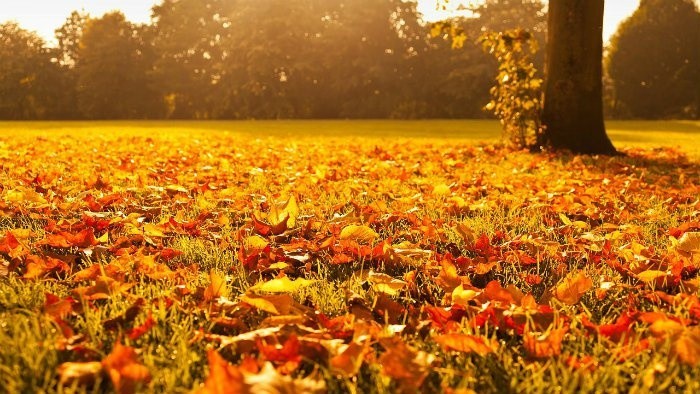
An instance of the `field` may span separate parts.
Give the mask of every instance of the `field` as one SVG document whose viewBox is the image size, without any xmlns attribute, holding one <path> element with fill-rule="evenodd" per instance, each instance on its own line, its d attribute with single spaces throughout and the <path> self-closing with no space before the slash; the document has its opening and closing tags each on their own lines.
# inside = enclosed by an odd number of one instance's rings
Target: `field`
<svg viewBox="0 0 700 394">
<path fill-rule="evenodd" d="M 700 122 L 610 122 L 609 135 L 626 155 L 615 158 L 522 153 L 498 145 L 499 124 L 488 121 L 360 122 L 304 121 L 300 122 L 116 122 L 20 123 L 0 122 L 0 392 L 198 392 L 202 393 L 587 392 L 700 392 Z"/>
</svg>

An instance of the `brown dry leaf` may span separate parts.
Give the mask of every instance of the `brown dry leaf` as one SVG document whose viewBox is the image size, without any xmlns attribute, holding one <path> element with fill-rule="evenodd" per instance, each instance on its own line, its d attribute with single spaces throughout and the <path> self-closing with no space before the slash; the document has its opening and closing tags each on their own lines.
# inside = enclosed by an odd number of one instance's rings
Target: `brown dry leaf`
<svg viewBox="0 0 700 394">
<path fill-rule="evenodd" d="M 138 362 L 136 352 L 133 348 L 121 345 L 117 343 L 110 354 L 102 361 L 102 366 L 110 378 L 117 393 L 122 394 L 126 394 L 135 393 L 137 389 L 150 381 L 151 377 L 150 373 L 146 367 Z"/>
<path fill-rule="evenodd" d="M 473 335 L 461 334 L 446 334 L 433 337 L 435 341 L 448 349 L 468 353 L 475 353 L 481 356 L 485 356 L 496 351 L 498 344 L 494 341 Z"/>
<path fill-rule="evenodd" d="M 340 235 L 340 239 L 344 241 L 354 241 L 363 244 L 371 244 L 378 236 L 378 234 L 368 226 L 352 225 L 348 225 L 342 229 Z"/>
<path fill-rule="evenodd" d="M 435 359 L 434 356 L 422 351 L 417 351 L 408 346 L 404 341 L 399 338 L 394 337 L 381 340 L 380 342 L 387 351 L 378 359 L 384 374 L 398 381 L 400 392 L 410 393 L 414 393 L 418 390 L 429 373 L 429 369 Z"/>
<path fill-rule="evenodd" d="M 569 274 L 555 289 L 555 297 L 560 301 L 568 305 L 574 305 L 578 303 L 583 294 L 593 287 L 593 281 L 586 275 L 584 270 Z"/>
<path fill-rule="evenodd" d="M 212 268 L 209 275 L 210 279 L 210 283 L 208 287 L 204 290 L 204 300 L 211 301 L 223 297 L 227 297 L 229 294 L 229 290 L 226 283 L 226 279 L 225 275 L 219 272 Z"/>
<path fill-rule="evenodd" d="M 209 367 L 209 372 L 203 388 L 198 390 L 198 394 L 243 394 L 250 393 L 249 387 L 245 383 L 243 374 L 239 368 L 229 363 L 215 350 L 209 350 L 207 356 Z"/>
<path fill-rule="evenodd" d="M 78 386 L 91 386 L 95 384 L 97 380 L 103 372 L 103 367 L 101 362 L 66 362 L 58 366 L 59 384 L 62 386 L 71 386 L 75 384 Z"/>
</svg>

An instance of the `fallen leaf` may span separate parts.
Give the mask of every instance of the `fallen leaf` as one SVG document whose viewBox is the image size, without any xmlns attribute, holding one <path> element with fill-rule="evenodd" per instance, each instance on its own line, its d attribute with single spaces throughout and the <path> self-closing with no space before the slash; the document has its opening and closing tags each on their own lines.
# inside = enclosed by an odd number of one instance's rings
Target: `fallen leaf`
<svg viewBox="0 0 700 394">
<path fill-rule="evenodd" d="M 300 279 L 292 280 L 285 276 L 285 277 L 273 279 L 265 282 L 259 283 L 249 289 L 249 291 L 257 292 L 280 293 L 292 293 L 309 286 L 315 283 L 317 281 L 298 278 Z"/>
<path fill-rule="evenodd" d="M 563 338 L 568 331 L 568 327 L 562 327 L 564 328 L 552 329 L 545 333 L 530 332 L 527 328 L 523 336 L 523 345 L 529 357 L 537 359 L 548 358 L 560 355 Z"/>
<path fill-rule="evenodd" d="M 496 351 L 498 345 L 494 341 L 473 335 L 461 334 L 446 334 L 433 337 L 433 339 L 447 349 L 467 353 L 475 353 L 481 356 L 485 356 Z"/>
<path fill-rule="evenodd" d="M 227 286 L 226 279 L 225 275 L 219 272 L 212 268 L 209 275 L 210 279 L 210 283 L 208 287 L 204 290 L 204 300 L 211 301 L 218 298 L 225 297 L 229 296 L 229 290 Z"/>
<path fill-rule="evenodd" d="M 151 377 L 150 373 L 147 368 L 138 362 L 136 352 L 133 348 L 121 345 L 120 343 L 116 343 L 112 351 L 102 362 L 102 366 L 110 378 L 117 393 L 122 394 L 128 394 L 135 393 L 137 389 L 150 381 Z"/>
<path fill-rule="evenodd" d="M 349 378 L 356 376 L 359 372 L 364 360 L 364 356 L 369 350 L 366 342 L 360 343 L 354 341 L 347 345 L 343 345 L 337 355 L 331 358 L 330 365 L 333 373 L 339 375 Z"/>
<path fill-rule="evenodd" d="M 373 242 L 378 236 L 378 234 L 368 226 L 350 225 L 345 227 L 341 230 L 340 239 L 346 241 L 354 241 L 360 243 L 369 244 Z"/>
<path fill-rule="evenodd" d="M 555 297 L 560 301 L 568 305 L 574 305 L 578 303 L 580 299 L 587 291 L 593 287 L 593 281 L 582 271 L 569 274 L 555 289 Z"/>
<path fill-rule="evenodd" d="M 59 376 L 59 384 L 62 386 L 71 386 L 75 385 L 79 387 L 88 386 L 93 386 L 97 381 L 103 372 L 103 367 L 101 362 L 66 362 L 59 365 L 57 372 Z"/>
<path fill-rule="evenodd" d="M 683 252 L 690 253 L 700 253 L 700 232 L 685 232 L 678 242 L 676 249 Z"/>
<path fill-rule="evenodd" d="M 207 354 L 209 369 L 209 373 L 202 389 L 198 390 L 198 394 L 246 394 L 251 393 L 250 389 L 244 380 L 243 373 L 235 366 L 229 363 L 215 350 L 209 350 Z"/>
</svg>

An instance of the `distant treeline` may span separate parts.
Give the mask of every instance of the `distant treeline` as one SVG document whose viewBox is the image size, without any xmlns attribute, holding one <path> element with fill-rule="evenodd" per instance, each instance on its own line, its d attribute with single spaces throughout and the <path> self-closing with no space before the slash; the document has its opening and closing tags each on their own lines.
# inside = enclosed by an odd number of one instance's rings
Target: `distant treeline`
<svg viewBox="0 0 700 394">
<path fill-rule="evenodd" d="M 453 51 L 450 40 L 431 35 L 431 25 L 423 23 L 414 3 L 397 0 L 165 0 L 154 8 L 151 24 L 132 24 L 116 11 L 97 18 L 74 11 L 56 31 L 57 47 L 50 47 L 38 36 L 11 22 L 0 24 L 0 119 L 230 119 L 309 118 L 479 118 L 489 116 L 481 109 L 489 100 L 489 90 L 497 73 L 496 61 L 475 43 Z M 609 115 L 632 117 L 697 117 L 700 100 L 698 72 L 698 44 L 672 41 L 667 34 L 661 47 L 679 48 L 686 72 L 676 72 L 674 63 L 664 69 L 664 79 L 619 83 L 627 73 L 610 74 L 608 93 Z M 532 30 L 544 47 L 546 8 L 540 0 L 488 0 L 474 9 L 474 16 L 452 23 L 474 43 L 482 32 L 522 27 Z M 674 92 L 690 92 L 666 101 L 656 93 L 647 91 L 654 112 L 638 109 L 634 101 L 643 99 L 638 92 L 623 98 L 617 94 L 617 86 L 649 86 L 653 82 L 673 86 Z M 697 11 L 691 0 L 646 0 L 656 7 L 669 8 L 668 3 L 691 4 L 695 13 L 681 10 L 682 14 L 694 17 Z M 646 60 L 633 65 L 641 69 L 657 62 L 669 63 L 669 53 L 662 59 L 649 52 Z M 692 18 L 687 26 L 671 11 L 675 24 L 690 30 L 684 36 L 692 36 Z M 535 64 L 541 69 L 543 54 L 535 55 Z M 624 60 L 626 51 L 609 51 Z M 642 42 L 633 43 L 641 49 L 651 48 Z M 645 40 L 661 40 L 665 38 L 643 36 Z M 676 75 L 673 85 L 664 81 Z"/>
</svg>

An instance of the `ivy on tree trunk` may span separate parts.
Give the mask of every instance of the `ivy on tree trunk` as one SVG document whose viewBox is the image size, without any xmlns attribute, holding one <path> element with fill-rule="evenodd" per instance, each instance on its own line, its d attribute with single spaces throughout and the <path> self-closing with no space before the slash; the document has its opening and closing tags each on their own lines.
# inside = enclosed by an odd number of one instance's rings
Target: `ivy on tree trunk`
<svg viewBox="0 0 700 394">
<path fill-rule="evenodd" d="M 568 149 L 575 153 L 594 154 L 615 154 L 616 150 L 606 134 L 603 115 L 602 82 L 602 63 L 603 45 L 602 36 L 604 5 L 604 0 L 549 0 L 545 93 L 542 120 L 544 126 L 543 143 L 555 149 Z"/>
</svg>

